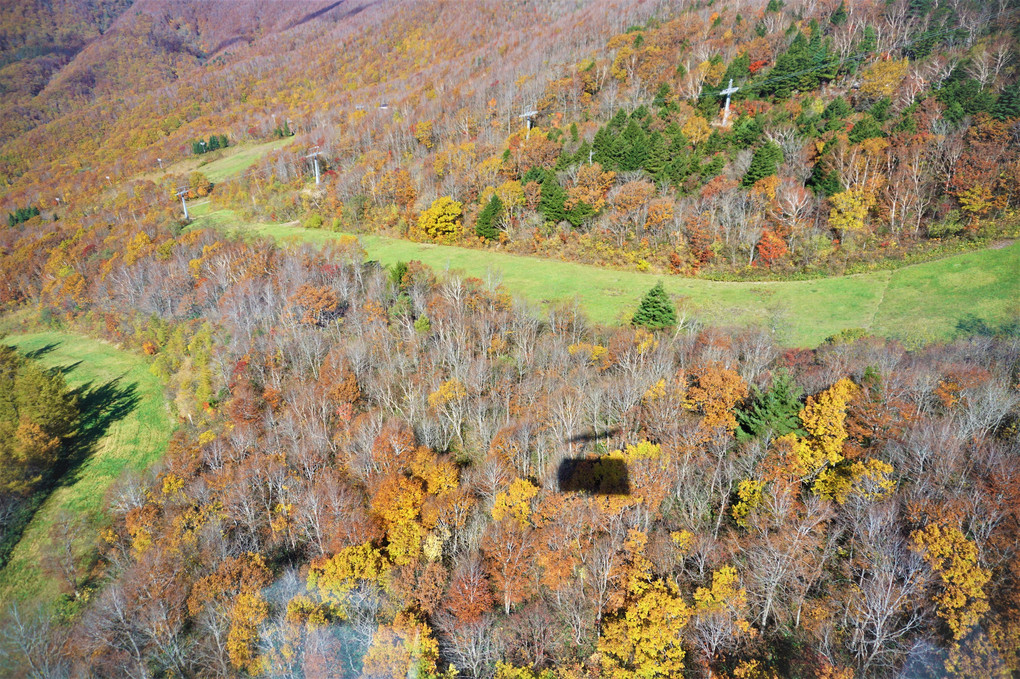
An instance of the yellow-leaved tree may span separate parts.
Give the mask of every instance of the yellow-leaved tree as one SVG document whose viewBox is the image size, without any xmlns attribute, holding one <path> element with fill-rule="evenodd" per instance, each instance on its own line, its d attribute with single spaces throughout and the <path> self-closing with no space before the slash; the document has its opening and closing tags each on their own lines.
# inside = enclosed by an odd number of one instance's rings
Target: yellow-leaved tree
<svg viewBox="0 0 1020 679">
<path fill-rule="evenodd" d="M 344 609 L 348 595 L 354 588 L 364 583 L 370 583 L 380 588 L 390 571 L 391 565 L 382 552 L 367 543 L 345 548 L 330 558 L 313 562 L 310 566 L 307 585 L 310 591 L 316 592 L 323 603 L 331 606 L 342 618 L 345 614 Z"/>
<path fill-rule="evenodd" d="M 420 620 L 412 614 L 404 612 L 397 615 L 391 624 L 380 626 L 374 633 L 370 647 L 364 657 L 362 676 L 375 679 L 388 679 L 392 677 L 436 677 L 438 654 L 438 644 L 427 623 Z"/>
<path fill-rule="evenodd" d="M 839 232 L 842 239 L 865 230 L 865 223 L 868 213 L 875 204 L 875 194 L 864 187 L 845 190 L 830 197 L 831 208 L 829 216 L 829 226 Z"/>
<path fill-rule="evenodd" d="M 738 644 L 742 639 L 755 633 L 747 618 L 749 608 L 746 590 L 741 587 L 736 569 L 731 566 L 724 566 L 713 572 L 711 587 L 698 587 L 694 593 L 695 609 L 692 624 L 694 640 L 710 661 L 716 660 L 719 653 Z"/>
<path fill-rule="evenodd" d="M 807 436 L 799 437 L 792 433 L 776 439 L 778 444 L 790 450 L 787 466 L 793 476 L 812 483 L 811 488 L 814 495 L 844 504 L 851 496 L 875 501 L 887 496 L 896 488 L 892 479 L 893 467 L 884 461 L 872 458 L 861 460 L 845 460 L 843 454 L 843 447 L 848 437 L 846 423 L 848 403 L 860 392 L 860 388 L 849 379 L 844 378 L 816 396 L 808 398 L 799 416 Z M 738 522 L 744 516 L 737 516 Z"/>
<path fill-rule="evenodd" d="M 435 200 L 430 207 L 420 214 L 417 225 L 417 234 L 418 238 L 440 241 L 453 241 L 460 237 L 463 231 L 461 219 L 462 213 L 462 204 L 448 196 L 444 196 Z"/>
<path fill-rule="evenodd" d="M 248 673 L 254 675 L 259 673 L 261 669 L 260 659 L 256 652 L 256 643 L 259 639 L 259 628 L 268 616 L 269 608 L 260 591 L 241 591 L 230 614 L 231 622 L 226 644 L 231 663 L 235 668 L 244 670 Z"/>
<path fill-rule="evenodd" d="M 875 101 L 885 97 L 892 97 L 908 73 L 909 65 L 908 59 L 900 60 L 880 60 L 864 70 L 862 74 L 862 82 L 858 91 L 858 96 L 868 101 Z"/>
<path fill-rule="evenodd" d="M 518 478 L 513 481 L 508 490 L 496 495 L 492 512 L 493 517 L 497 522 L 507 517 L 515 518 L 521 527 L 526 527 L 529 523 L 531 511 L 531 500 L 538 494 L 538 488 L 527 480 Z"/>
<path fill-rule="evenodd" d="M 386 532 L 388 556 L 396 566 L 404 565 L 418 558 L 421 552 L 422 541 L 427 531 L 419 518 L 423 502 L 426 496 L 425 484 L 420 479 L 401 476 L 390 476 L 383 481 L 371 499 L 372 513 L 381 520 Z"/>
<path fill-rule="evenodd" d="M 913 548 L 920 553 L 939 580 L 941 586 L 934 597 L 937 615 L 946 621 L 954 640 L 958 641 L 977 625 L 982 617 L 989 609 L 984 587 L 990 579 L 990 571 L 979 566 L 977 547 L 956 526 L 947 526 L 932 522 L 923 528 L 913 531 L 910 538 Z"/>
<path fill-rule="evenodd" d="M 640 531 L 632 530 L 627 539 L 628 563 L 627 584 L 625 592 L 615 611 L 606 616 L 598 646 L 603 671 L 602 676 L 612 679 L 655 679 L 681 676 L 683 672 L 685 652 L 681 644 L 681 633 L 691 617 L 690 608 L 683 600 L 674 582 L 653 577 L 651 563 L 644 555 L 647 536 Z"/>
<path fill-rule="evenodd" d="M 809 397 L 799 415 L 808 436 L 801 438 L 792 433 L 781 438 L 793 441 L 793 472 L 802 478 L 811 478 L 818 474 L 825 466 L 836 464 L 843 459 L 842 450 L 848 435 L 845 424 L 848 403 L 857 393 L 859 389 L 851 380 L 843 378 L 828 389 L 813 397 Z"/>
<path fill-rule="evenodd" d="M 737 502 L 733 505 L 731 512 L 734 519 L 739 526 L 746 528 L 750 527 L 750 514 L 760 506 L 764 498 L 765 482 L 761 480 L 746 479 L 739 482 L 737 492 Z"/>
<path fill-rule="evenodd" d="M 873 458 L 864 460 L 846 461 L 823 470 L 818 476 L 812 487 L 813 492 L 820 497 L 833 500 L 843 505 L 852 495 L 874 501 L 889 496 L 895 488 L 895 483 L 890 477 L 894 469 L 889 463 Z"/>
</svg>

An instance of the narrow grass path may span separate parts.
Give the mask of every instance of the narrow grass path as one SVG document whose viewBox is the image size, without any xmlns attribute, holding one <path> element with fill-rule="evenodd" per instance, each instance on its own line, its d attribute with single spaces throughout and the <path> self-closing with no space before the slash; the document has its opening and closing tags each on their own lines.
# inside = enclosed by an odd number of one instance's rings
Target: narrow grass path
<svg viewBox="0 0 1020 679">
<path fill-rule="evenodd" d="M 0 604 L 25 600 L 54 601 L 59 593 L 58 583 L 43 572 L 41 561 L 52 525 L 62 510 L 103 522 L 99 515 L 107 489 L 126 469 L 141 470 L 160 458 L 165 451 L 173 426 L 160 380 L 151 374 L 143 357 L 80 335 L 57 332 L 8 335 L 2 341 L 47 366 L 62 370 L 69 386 L 78 390 L 84 404 L 80 462 L 61 479 L 33 516 L 0 574 Z"/>
<path fill-rule="evenodd" d="M 997 326 L 1020 317 L 1020 242 L 1004 248 L 977 251 L 892 270 L 803 281 L 765 282 L 723 282 L 639 273 L 491 251 L 419 243 L 373 235 L 359 237 L 370 258 L 385 264 L 416 259 L 438 270 L 458 270 L 467 275 L 483 277 L 490 271 L 499 273 L 510 291 L 540 305 L 576 298 L 594 322 L 605 324 L 627 323 L 644 293 L 659 279 L 671 295 L 684 298 L 701 320 L 718 325 L 763 325 L 774 330 L 780 342 L 789 346 L 816 346 L 829 336 L 849 328 L 861 328 L 875 334 L 915 344 L 953 338 L 961 324 L 974 317 L 989 326 Z M 192 228 L 216 228 L 227 233 L 315 243 L 329 242 L 342 234 L 281 224 L 244 224 L 229 210 L 210 211 L 196 220 Z"/>
</svg>

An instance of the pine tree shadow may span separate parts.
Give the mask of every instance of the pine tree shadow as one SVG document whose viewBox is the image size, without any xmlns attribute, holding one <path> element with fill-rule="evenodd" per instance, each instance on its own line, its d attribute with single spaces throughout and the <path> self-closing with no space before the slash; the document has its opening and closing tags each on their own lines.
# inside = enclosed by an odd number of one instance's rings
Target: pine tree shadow
<svg viewBox="0 0 1020 679">
<path fill-rule="evenodd" d="M 957 333 L 963 336 L 1003 337 L 1020 337 L 1020 320 L 1005 321 L 997 325 L 977 316 L 973 313 L 969 313 L 957 320 L 956 327 Z"/>
<path fill-rule="evenodd" d="M 53 342 L 27 352 L 23 352 L 24 357 L 31 360 L 35 360 L 52 352 L 59 346 L 60 342 Z"/>
<path fill-rule="evenodd" d="M 136 383 L 122 384 L 123 376 L 95 386 L 94 382 L 85 383 L 72 391 L 77 399 L 80 416 L 76 430 L 66 443 L 65 453 L 60 464 L 55 468 L 53 477 L 55 485 L 68 485 L 76 481 L 80 466 L 93 454 L 98 443 L 106 434 L 112 425 L 128 416 L 140 403 Z"/>
<path fill-rule="evenodd" d="M 59 375 L 66 378 L 71 373 L 84 363 L 80 360 L 73 363 L 59 366 L 54 366 L 47 369 L 47 372 L 54 375 Z M 30 357 L 32 355 L 26 355 Z"/>
<path fill-rule="evenodd" d="M 123 419 L 137 407 L 140 401 L 137 391 L 137 383 L 121 384 L 122 376 L 102 384 L 86 383 L 70 391 L 78 400 L 79 417 L 74 433 L 64 441 L 62 455 L 59 461 L 31 495 L 18 502 L 18 507 L 0 533 L 0 569 L 6 565 L 14 548 L 18 543 L 37 511 L 57 488 L 73 484 L 78 479 L 82 465 L 96 452 L 98 444 L 113 424 Z M 54 371 L 67 374 L 77 364 L 55 368 Z"/>
</svg>

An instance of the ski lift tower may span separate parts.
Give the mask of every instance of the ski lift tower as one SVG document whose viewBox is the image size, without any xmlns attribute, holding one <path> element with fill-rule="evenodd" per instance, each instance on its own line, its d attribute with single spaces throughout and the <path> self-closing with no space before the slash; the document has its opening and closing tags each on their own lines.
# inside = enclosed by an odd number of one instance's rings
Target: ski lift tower
<svg viewBox="0 0 1020 679">
<path fill-rule="evenodd" d="M 183 188 L 178 188 L 176 196 L 180 198 L 182 202 L 182 206 L 185 220 L 190 220 L 187 209 L 185 198 L 190 189 L 185 187 Z"/>
<path fill-rule="evenodd" d="M 733 80 L 731 77 L 728 88 L 724 89 L 719 92 L 719 96 L 725 95 L 726 99 L 724 111 L 723 126 L 727 125 L 730 108 L 730 99 L 731 95 L 739 91 L 739 88 L 733 86 Z"/>
<path fill-rule="evenodd" d="M 530 137 L 530 131 L 534 125 L 534 119 L 538 114 L 538 110 L 531 110 L 523 113 L 518 116 L 519 118 L 523 118 L 526 120 L 527 128 L 526 139 Z"/>
<path fill-rule="evenodd" d="M 318 156 L 320 155 L 319 146 L 315 146 L 313 152 L 305 157 L 313 160 L 315 175 L 315 182 L 317 186 L 320 185 L 320 176 L 318 160 Z"/>
</svg>

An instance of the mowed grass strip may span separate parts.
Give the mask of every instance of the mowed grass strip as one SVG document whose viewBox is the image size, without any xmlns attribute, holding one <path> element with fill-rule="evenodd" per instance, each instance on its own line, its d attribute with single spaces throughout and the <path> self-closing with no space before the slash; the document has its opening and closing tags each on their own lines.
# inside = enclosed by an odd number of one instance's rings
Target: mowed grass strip
<svg viewBox="0 0 1020 679">
<path fill-rule="evenodd" d="M 911 344 L 950 339 L 958 333 L 958 324 L 972 314 L 994 327 L 1016 318 L 1020 264 L 1020 242 L 1001 249 L 982 250 L 892 270 L 803 281 L 769 282 L 724 282 L 641 273 L 490 251 L 419 243 L 376 235 L 358 236 L 370 257 L 385 265 L 416 259 L 438 270 L 460 271 L 469 276 L 483 277 L 489 272 L 497 272 L 510 292 L 542 305 L 576 298 L 591 319 L 600 324 L 628 323 L 641 297 L 659 279 L 671 295 L 684 298 L 696 317 L 710 324 L 726 326 L 762 325 L 774 331 L 779 341 L 788 346 L 811 347 L 844 329 L 861 328 L 877 335 L 904 340 Z M 193 228 L 216 228 L 244 235 L 324 244 L 342 234 L 282 224 L 243 224 L 230 211 L 220 210 L 195 221 Z"/>
<path fill-rule="evenodd" d="M 1008 246 L 966 253 L 930 263 L 905 267 L 894 271 L 871 329 L 876 334 L 899 339 L 916 338 L 934 340 L 942 339 L 963 323 L 978 321 L 994 328 L 1020 322 L 1020 241 Z"/>
<path fill-rule="evenodd" d="M 241 173 L 265 155 L 271 152 L 282 148 L 292 142 L 292 138 L 287 137 L 277 140 L 257 145 L 233 147 L 228 147 L 222 156 L 203 165 L 198 165 L 197 170 L 203 173 L 211 182 L 216 183 Z M 236 148 L 235 152 L 230 152 L 230 148 Z"/>
<path fill-rule="evenodd" d="M 215 184 L 242 172 L 268 153 L 284 147 L 294 140 L 290 137 L 259 144 L 231 146 L 223 149 L 199 155 L 188 155 L 178 161 L 167 166 L 163 171 L 156 170 L 139 176 L 156 181 L 168 174 L 187 174 L 197 170 Z"/>
<path fill-rule="evenodd" d="M 149 372 L 149 365 L 143 357 L 83 336 L 58 331 L 6 336 L 2 341 L 27 354 L 38 352 L 37 360 L 47 367 L 64 369 L 69 388 L 81 388 L 87 400 L 89 394 L 116 394 L 116 402 L 94 403 L 98 407 L 118 408 L 114 413 L 107 412 L 100 437 L 92 443 L 82 462 L 60 481 L 33 517 L 0 574 L 0 602 L 31 600 L 53 602 L 59 593 L 57 583 L 44 574 L 41 563 L 53 523 L 62 510 L 95 519 L 99 516 L 108 487 L 127 469 L 142 470 L 160 458 L 166 449 L 173 425 L 164 397 L 163 384 Z M 83 418 L 94 418 L 101 414 L 85 412 Z"/>
</svg>

